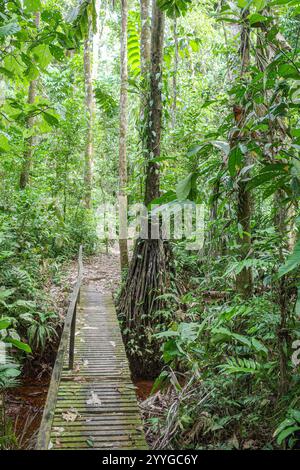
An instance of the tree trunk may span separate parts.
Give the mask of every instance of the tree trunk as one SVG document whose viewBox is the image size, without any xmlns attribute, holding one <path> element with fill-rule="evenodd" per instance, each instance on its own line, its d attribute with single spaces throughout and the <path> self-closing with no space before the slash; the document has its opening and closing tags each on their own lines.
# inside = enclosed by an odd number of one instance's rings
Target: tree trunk
<svg viewBox="0 0 300 470">
<path fill-rule="evenodd" d="M 246 259 L 251 249 L 251 240 L 250 229 L 252 208 L 251 195 L 247 188 L 247 181 L 245 181 L 245 176 L 244 174 L 238 183 L 237 198 L 237 217 L 238 223 L 241 227 L 243 232 L 241 237 L 238 241 L 241 246 L 240 253 L 242 261 Z M 242 14 L 241 42 L 240 45 L 241 67 L 241 76 L 243 77 L 247 71 L 250 64 L 250 29 L 247 17 L 249 14 L 249 10 L 244 10 Z M 252 292 L 252 272 L 250 268 L 244 267 L 237 276 L 236 281 L 236 290 L 244 297 L 249 297 Z M 234 112 L 235 111 L 236 124 L 241 130 L 243 126 L 244 110 L 238 106 L 235 106 Z M 245 156 L 246 162 L 246 166 L 250 165 L 250 160 L 249 156 Z"/>
<path fill-rule="evenodd" d="M 179 56 L 178 39 L 177 22 L 177 18 L 175 17 L 173 22 L 174 34 L 174 60 L 173 81 L 173 91 L 172 112 L 172 127 L 174 130 L 176 123 L 176 119 L 177 97 L 177 82 L 178 64 Z"/>
<path fill-rule="evenodd" d="M 86 116 L 87 114 L 87 131 L 86 140 L 85 157 L 84 180 L 84 204 L 87 209 L 91 208 L 92 181 L 93 175 L 93 132 L 94 110 L 93 90 L 92 81 L 92 62 L 91 58 L 92 54 L 92 22 L 90 17 L 88 23 L 88 32 L 87 37 L 84 42 L 84 66 L 85 88 Z"/>
<path fill-rule="evenodd" d="M 280 323 L 277 330 L 277 335 L 279 358 L 279 382 L 278 391 L 280 396 L 286 394 L 289 388 L 288 359 L 287 350 L 288 352 L 291 341 L 288 328 L 289 302 L 290 295 L 287 276 L 282 276 L 275 284 L 277 299 L 278 304 L 280 308 Z M 295 220 L 294 205 L 288 207 L 286 201 L 286 195 L 284 191 L 279 188 L 274 195 L 274 227 L 276 232 L 279 236 L 278 249 L 278 255 L 279 263 L 283 265 L 284 259 L 284 251 L 290 249 L 292 252 L 295 239 L 295 233 L 293 229 Z M 272 23 L 267 26 L 263 25 L 261 33 L 258 31 L 257 40 L 256 59 L 257 65 L 260 71 L 264 72 L 270 63 L 274 60 L 277 50 L 268 39 L 268 33 L 272 25 Z M 275 162 L 276 153 L 278 152 L 278 145 L 287 141 L 288 135 L 288 130 L 284 121 L 278 116 L 265 137 L 269 144 L 268 156 L 270 160 Z M 283 50 L 289 52 L 291 48 L 280 33 L 277 33 L 276 38 Z M 264 105 L 258 105 L 257 114 L 262 117 L 268 113 L 268 106 Z M 265 96 L 266 103 L 270 102 L 271 94 L 266 91 Z M 266 16 L 271 16 L 269 7 L 261 13 Z"/>
<path fill-rule="evenodd" d="M 25 189 L 29 182 L 31 168 L 32 166 L 32 160 L 35 140 L 35 136 L 29 136 L 25 142 L 25 148 L 23 156 L 23 160 L 20 177 L 19 185 L 21 190 Z M 28 97 L 27 104 L 33 104 L 35 100 L 37 89 L 37 80 L 30 81 L 28 92 Z M 25 126 L 26 124 L 26 129 L 30 131 L 34 125 L 35 118 L 32 116 L 27 116 Z M 35 15 L 35 24 L 38 29 L 40 22 L 40 14 L 38 11 Z"/>
<path fill-rule="evenodd" d="M 141 68 L 141 74 L 144 78 L 148 73 L 150 64 L 151 44 L 151 31 L 149 11 L 149 0 L 140 0 L 140 7 L 141 29 L 140 46 Z"/>
<path fill-rule="evenodd" d="M 153 2 L 152 23 L 151 46 L 151 62 L 150 85 L 150 99 L 148 115 L 147 138 L 147 164 L 145 190 L 145 205 L 148 206 L 154 199 L 159 197 L 160 193 L 159 187 L 160 181 L 159 164 L 152 160 L 160 155 L 161 128 L 162 112 L 162 95 L 161 97 L 163 48 L 164 30 L 164 15 L 157 5 L 156 1 Z"/>
<path fill-rule="evenodd" d="M 153 330 L 155 325 L 161 322 L 161 316 L 159 312 L 163 310 L 164 300 L 160 297 L 167 292 L 170 286 L 170 276 L 172 268 L 171 261 L 171 254 L 169 243 L 162 240 L 159 235 L 158 239 L 137 239 L 126 282 L 121 293 L 118 307 L 119 317 L 123 324 L 123 333 L 131 363 L 134 372 L 138 375 L 145 373 L 156 375 L 160 366 L 159 344 L 153 337 Z M 145 205 L 150 204 L 152 200 L 159 196 L 159 165 L 152 160 L 160 155 L 160 148 L 162 116 L 162 105 L 161 88 L 164 27 L 164 15 L 154 0 L 152 12 L 150 89 L 147 106 L 147 124 L 146 147 L 147 155 L 146 170 Z M 152 225 L 149 219 L 148 225 L 150 237 Z"/>
<path fill-rule="evenodd" d="M 148 102 L 150 71 L 151 49 L 151 19 L 149 13 L 149 0 L 140 0 L 140 15 L 141 25 L 140 48 L 141 76 L 140 110 L 139 117 L 140 115 L 139 131 L 143 157 L 147 157 L 147 144 L 146 131 Z M 141 197 L 143 197 L 144 191 L 144 179 L 142 176 L 140 179 Z"/>
<path fill-rule="evenodd" d="M 214 183 L 213 182 L 212 193 L 210 199 L 209 217 L 210 225 L 208 236 L 208 240 L 209 244 L 208 253 L 209 259 L 213 259 L 220 254 L 220 241 L 217 237 L 217 232 L 216 227 L 218 211 L 218 202 L 220 194 L 220 186 L 221 182 L 220 177 L 217 177 Z"/>
<path fill-rule="evenodd" d="M 128 80 L 127 63 L 127 29 L 128 7 L 127 0 L 121 0 L 122 15 L 121 40 L 121 49 L 120 53 L 121 57 L 120 88 L 120 119 L 119 142 L 119 226 L 120 230 L 119 235 L 120 261 L 122 270 L 128 267 L 127 226 L 127 196 L 126 192 L 127 180 L 127 168 L 126 147 L 127 125 L 127 105 L 128 99 L 127 84 Z"/>
</svg>

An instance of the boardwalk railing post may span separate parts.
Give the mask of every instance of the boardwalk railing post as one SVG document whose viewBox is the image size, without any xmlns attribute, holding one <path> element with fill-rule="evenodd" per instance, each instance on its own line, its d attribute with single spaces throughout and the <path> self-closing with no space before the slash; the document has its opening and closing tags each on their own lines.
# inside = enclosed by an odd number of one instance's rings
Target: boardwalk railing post
<svg viewBox="0 0 300 470">
<path fill-rule="evenodd" d="M 76 316 L 77 304 L 75 304 L 72 320 L 70 332 L 69 351 L 69 369 L 73 369 L 74 365 L 74 355 L 75 341 L 76 321 Z"/>
<path fill-rule="evenodd" d="M 76 319 L 77 305 L 80 300 L 80 291 L 83 271 L 82 256 L 82 244 L 79 249 L 78 262 L 78 275 L 77 282 L 78 290 L 75 303 L 72 319 L 70 331 L 69 348 L 69 369 L 73 369 L 74 365 L 74 355 L 75 341 L 76 323 Z"/>
<path fill-rule="evenodd" d="M 76 312 L 79 299 L 79 294 L 83 276 L 82 247 L 80 245 L 78 261 L 78 275 L 77 280 L 70 298 L 70 303 L 66 315 L 60 342 L 57 353 L 56 361 L 53 369 L 45 407 L 43 413 L 41 424 L 37 438 L 36 448 L 40 450 L 43 449 L 48 449 L 50 441 L 50 436 L 53 417 L 57 399 L 57 395 L 61 377 L 65 356 L 67 353 L 68 343 L 69 345 L 69 356 L 68 358 L 69 368 L 72 369 L 74 364 L 74 350 L 75 342 L 76 320 Z"/>
</svg>

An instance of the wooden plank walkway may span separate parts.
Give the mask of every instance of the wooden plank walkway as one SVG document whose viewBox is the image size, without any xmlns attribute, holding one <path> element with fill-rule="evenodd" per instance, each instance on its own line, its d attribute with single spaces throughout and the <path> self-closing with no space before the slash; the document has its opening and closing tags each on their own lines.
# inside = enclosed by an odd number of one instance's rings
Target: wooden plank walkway
<svg viewBox="0 0 300 470">
<path fill-rule="evenodd" d="M 73 371 L 69 369 L 68 354 L 64 354 L 64 364 L 59 385 L 54 413 L 51 413 L 53 419 L 51 425 L 50 440 L 48 447 L 56 450 L 63 449 L 147 449 L 146 445 L 134 387 L 132 383 L 129 368 L 112 297 L 95 291 L 93 287 L 88 285 L 81 288 L 80 301 L 77 307 L 77 314 Z"/>
</svg>

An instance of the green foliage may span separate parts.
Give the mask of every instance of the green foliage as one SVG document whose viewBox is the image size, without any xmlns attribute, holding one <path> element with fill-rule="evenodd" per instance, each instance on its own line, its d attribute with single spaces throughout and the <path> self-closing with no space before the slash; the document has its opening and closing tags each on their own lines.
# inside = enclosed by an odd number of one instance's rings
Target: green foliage
<svg viewBox="0 0 300 470">
<path fill-rule="evenodd" d="M 280 267 L 278 272 L 278 276 L 281 277 L 287 274 L 291 271 L 292 271 L 298 267 L 300 263 L 300 241 L 298 241 L 295 246 L 293 253 L 288 257 L 285 263 L 285 264 Z"/>
<path fill-rule="evenodd" d="M 105 85 L 100 86 L 98 85 L 95 89 L 95 95 L 97 103 L 107 116 L 111 117 L 115 115 L 118 109 L 118 105 L 115 99 L 110 93 L 106 91 L 105 86 Z"/>
<path fill-rule="evenodd" d="M 131 9 L 128 13 L 128 25 L 127 29 L 128 35 L 127 42 L 128 58 L 128 62 L 130 73 L 133 77 L 137 77 L 140 73 L 140 21 L 139 14 Z"/>
<path fill-rule="evenodd" d="M 186 14 L 188 8 L 192 1 L 193 0 L 157 0 L 158 5 L 161 10 L 166 12 L 166 14 L 170 17 L 178 17 Z"/>
<path fill-rule="evenodd" d="M 300 429 L 300 410 L 289 409 L 287 416 L 280 424 L 274 433 L 274 437 L 276 437 L 278 445 L 281 445 L 287 442 L 288 448 L 293 448 L 298 441 L 297 437 L 297 433 Z"/>
<path fill-rule="evenodd" d="M 79 0 L 78 5 L 73 8 L 69 12 L 67 16 L 67 21 L 72 24 L 75 31 L 79 38 L 85 38 L 88 33 L 88 28 L 89 18 L 91 19 L 93 27 L 93 31 L 96 32 L 96 21 L 97 15 L 95 3 L 95 0 Z"/>
</svg>

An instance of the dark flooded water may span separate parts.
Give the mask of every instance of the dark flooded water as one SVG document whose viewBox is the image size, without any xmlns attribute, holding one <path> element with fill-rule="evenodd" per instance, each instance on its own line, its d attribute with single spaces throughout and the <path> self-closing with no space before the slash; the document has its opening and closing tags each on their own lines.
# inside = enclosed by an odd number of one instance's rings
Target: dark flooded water
<svg viewBox="0 0 300 470">
<path fill-rule="evenodd" d="M 134 379 L 134 385 L 137 387 L 136 392 L 137 396 L 139 400 L 144 400 L 150 396 L 150 393 L 153 386 L 154 382 L 153 380 L 140 379 L 136 379 L 135 381 Z"/>
<path fill-rule="evenodd" d="M 34 382 L 33 378 L 23 380 L 20 386 L 10 389 L 6 393 L 5 405 L 6 411 L 6 417 L 11 421 L 11 427 L 17 438 L 19 449 L 33 449 L 40 424 L 49 386 L 50 378 Z M 142 401 L 149 397 L 154 381 L 143 379 L 137 379 L 133 382 L 137 388 L 136 390 L 137 398 Z"/>
<path fill-rule="evenodd" d="M 34 447 L 36 437 L 40 424 L 44 406 L 46 400 L 50 379 L 33 382 L 33 378 L 29 380 L 23 380 L 22 384 L 18 387 L 10 389 L 6 392 L 5 405 L 7 419 L 11 422 L 11 429 L 17 437 L 18 447 L 22 449 L 29 449 Z"/>
</svg>

